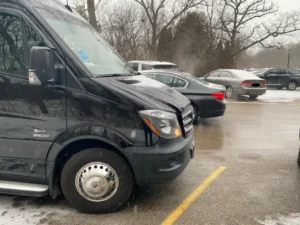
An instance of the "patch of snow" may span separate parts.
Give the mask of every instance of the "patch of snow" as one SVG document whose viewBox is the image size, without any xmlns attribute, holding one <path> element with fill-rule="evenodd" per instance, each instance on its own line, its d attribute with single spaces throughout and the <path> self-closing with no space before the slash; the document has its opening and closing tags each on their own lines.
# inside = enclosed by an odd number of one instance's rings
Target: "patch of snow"
<svg viewBox="0 0 300 225">
<path fill-rule="evenodd" d="M 300 213 L 292 213 L 294 214 L 285 215 L 287 216 L 281 215 L 277 215 L 276 218 L 268 217 L 263 221 L 257 220 L 258 223 L 264 225 L 299 225 L 300 223 Z"/>
<path fill-rule="evenodd" d="M 62 218 L 69 214 L 73 210 L 67 204 L 63 204 L 58 201 L 53 201 L 50 199 L 46 201 L 41 198 L 36 198 L 17 196 L 19 197 L 11 196 L 0 195 L 0 225 L 18 225 L 23 224 L 30 225 L 43 224 L 47 224 L 53 218 L 57 219 L 58 218 Z"/>
<path fill-rule="evenodd" d="M 294 101 L 298 99 L 300 99 L 300 91 L 294 90 L 296 91 L 280 90 L 267 90 L 266 94 L 262 95 L 258 97 L 258 101 L 269 102 L 289 102 Z"/>
</svg>

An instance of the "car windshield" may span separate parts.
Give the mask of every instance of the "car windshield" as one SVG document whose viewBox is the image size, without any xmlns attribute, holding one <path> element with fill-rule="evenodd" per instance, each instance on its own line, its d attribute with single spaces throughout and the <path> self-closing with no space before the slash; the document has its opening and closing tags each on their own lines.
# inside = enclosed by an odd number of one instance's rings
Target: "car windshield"
<svg viewBox="0 0 300 225">
<path fill-rule="evenodd" d="M 300 70 L 298 69 L 290 69 L 290 71 L 294 74 L 300 75 L 298 74 L 300 74 Z"/>
<path fill-rule="evenodd" d="M 129 74 L 129 69 L 126 62 L 120 57 L 88 23 L 78 18 L 51 8 L 44 9 L 36 8 L 39 13 L 46 21 L 57 34 L 72 51 L 84 64 L 89 70 L 93 76 L 98 77 L 109 75 L 122 74 Z"/>
</svg>

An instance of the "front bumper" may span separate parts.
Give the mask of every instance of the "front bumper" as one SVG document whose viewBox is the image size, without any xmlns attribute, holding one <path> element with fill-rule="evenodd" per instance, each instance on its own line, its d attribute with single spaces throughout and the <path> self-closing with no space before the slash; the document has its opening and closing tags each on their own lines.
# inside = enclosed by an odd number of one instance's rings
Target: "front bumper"
<svg viewBox="0 0 300 225">
<path fill-rule="evenodd" d="M 132 147 L 126 149 L 126 154 L 129 161 L 132 167 L 135 177 L 138 186 L 144 186 L 150 184 L 154 184 L 161 183 L 166 181 L 176 179 L 186 167 L 190 161 L 190 159 L 194 157 L 194 142 L 193 135 L 185 139 L 183 137 L 177 138 L 173 140 L 160 140 L 158 144 L 150 147 Z"/>
<path fill-rule="evenodd" d="M 199 116 L 202 118 L 208 118 L 219 117 L 224 115 L 226 110 L 226 101 L 224 100 L 211 100 L 210 102 L 206 102 L 206 104 L 204 105 L 199 106 Z"/>
</svg>

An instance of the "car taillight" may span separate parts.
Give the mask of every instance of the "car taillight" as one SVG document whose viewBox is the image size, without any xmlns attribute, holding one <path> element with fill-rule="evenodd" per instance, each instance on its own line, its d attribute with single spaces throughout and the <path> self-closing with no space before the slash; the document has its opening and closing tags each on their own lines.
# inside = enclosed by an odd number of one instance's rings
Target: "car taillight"
<svg viewBox="0 0 300 225">
<path fill-rule="evenodd" d="M 223 100 L 225 96 L 224 92 L 215 92 L 211 94 L 214 98 L 221 100 Z"/>
<path fill-rule="evenodd" d="M 261 82 L 262 86 L 266 86 L 266 81 L 264 80 Z"/>
<path fill-rule="evenodd" d="M 250 81 L 243 81 L 241 84 L 241 86 L 248 86 L 252 84 L 252 82 Z"/>
</svg>

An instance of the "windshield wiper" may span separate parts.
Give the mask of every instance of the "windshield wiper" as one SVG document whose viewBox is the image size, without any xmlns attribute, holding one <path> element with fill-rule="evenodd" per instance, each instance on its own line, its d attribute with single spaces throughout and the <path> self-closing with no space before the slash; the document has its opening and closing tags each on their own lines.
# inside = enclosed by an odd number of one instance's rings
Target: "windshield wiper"
<svg viewBox="0 0 300 225">
<path fill-rule="evenodd" d="M 114 74 L 109 74 L 97 75 L 96 78 L 109 77 L 115 77 L 130 76 L 134 76 L 139 74 L 131 73 L 116 73 Z"/>
<path fill-rule="evenodd" d="M 107 77 L 115 77 L 128 76 L 128 74 L 123 74 L 119 73 L 121 74 L 116 73 L 114 74 L 109 74 L 97 75 L 96 78 Z"/>
</svg>

